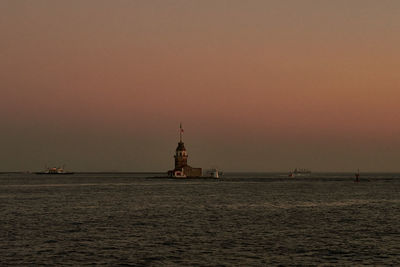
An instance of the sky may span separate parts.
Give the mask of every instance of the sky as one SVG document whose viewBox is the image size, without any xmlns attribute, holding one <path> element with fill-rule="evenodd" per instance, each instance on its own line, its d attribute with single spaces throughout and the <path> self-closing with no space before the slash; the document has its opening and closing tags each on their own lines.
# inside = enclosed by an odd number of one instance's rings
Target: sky
<svg viewBox="0 0 400 267">
<path fill-rule="evenodd" d="M 314 171 L 354 171 L 393 172 L 400 171 L 400 0 L 248 0 L 161 0 L 157 1 L 105 0 L 0 0 L 0 171 L 40 171 L 46 166 L 66 165 L 67 169 L 75 171 L 165 171 L 174 167 L 173 154 L 179 140 L 179 122 L 183 124 L 185 145 L 188 150 L 190 166 L 205 168 L 216 167 L 226 171 L 287 171 L 297 168 L 308 168 Z"/>
</svg>

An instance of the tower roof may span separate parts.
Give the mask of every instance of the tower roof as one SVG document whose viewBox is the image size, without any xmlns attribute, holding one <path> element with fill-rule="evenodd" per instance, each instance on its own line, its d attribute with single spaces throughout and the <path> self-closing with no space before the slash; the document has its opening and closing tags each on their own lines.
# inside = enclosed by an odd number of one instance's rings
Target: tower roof
<svg viewBox="0 0 400 267">
<path fill-rule="evenodd" d="M 176 151 L 186 151 L 186 149 L 183 142 L 181 140 L 178 144 L 177 149 L 176 147 Z"/>
</svg>

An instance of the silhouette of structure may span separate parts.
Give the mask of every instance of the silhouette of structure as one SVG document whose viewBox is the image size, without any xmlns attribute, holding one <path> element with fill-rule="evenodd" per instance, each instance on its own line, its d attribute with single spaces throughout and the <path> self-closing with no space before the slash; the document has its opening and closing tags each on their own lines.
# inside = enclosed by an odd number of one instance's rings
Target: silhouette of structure
<svg viewBox="0 0 400 267">
<path fill-rule="evenodd" d="M 175 162 L 175 168 L 172 170 L 168 171 L 168 176 L 171 177 L 177 177 L 181 178 L 190 177 L 198 177 L 202 176 L 202 169 L 200 168 L 194 168 L 190 166 L 187 164 L 188 154 L 183 142 L 182 141 L 183 131 L 182 124 L 180 124 L 180 140 L 176 149 L 175 156 L 174 154 Z"/>
<path fill-rule="evenodd" d="M 356 174 L 355 172 L 355 178 L 354 182 L 359 182 L 360 173 L 359 168 Z"/>
</svg>

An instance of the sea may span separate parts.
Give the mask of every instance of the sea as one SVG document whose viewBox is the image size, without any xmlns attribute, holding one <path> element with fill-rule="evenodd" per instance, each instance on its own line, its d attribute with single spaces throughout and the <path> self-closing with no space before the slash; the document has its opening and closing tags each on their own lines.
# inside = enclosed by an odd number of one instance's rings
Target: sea
<svg viewBox="0 0 400 267">
<path fill-rule="evenodd" d="M 0 178 L 0 266 L 84 266 L 88 265 L 111 266 L 350 266 L 364 265 L 375 266 L 400 266 L 400 173 L 361 173 L 360 182 L 354 182 L 354 173 L 314 173 L 307 177 L 290 178 L 286 173 L 226 173 L 219 179 L 180 179 L 157 178 L 160 173 L 77 173 L 73 175 L 44 175 L 13 173 L 1 173 Z"/>
</svg>

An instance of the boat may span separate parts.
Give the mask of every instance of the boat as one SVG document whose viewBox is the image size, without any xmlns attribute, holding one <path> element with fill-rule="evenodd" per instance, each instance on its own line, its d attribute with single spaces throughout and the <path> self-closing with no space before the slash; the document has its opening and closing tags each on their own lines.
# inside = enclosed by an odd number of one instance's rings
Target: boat
<svg viewBox="0 0 400 267">
<path fill-rule="evenodd" d="M 223 174 L 220 170 L 219 172 L 218 169 L 214 168 L 212 169 L 211 169 L 207 171 L 207 176 L 205 177 L 214 178 L 221 178 L 219 177 Z"/>
<path fill-rule="evenodd" d="M 60 175 L 75 174 L 72 172 L 67 171 L 63 168 L 59 167 L 51 167 L 53 168 L 48 168 L 44 171 L 40 172 L 36 172 L 35 174 L 39 174 L 56 175 Z"/>
<path fill-rule="evenodd" d="M 289 177 L 303 176 L 307 176 L 311 175 L 311 170 L 303 168 L 295 168 L 294 171 L 293 171 L 289 173 Z"/>
</svg>

